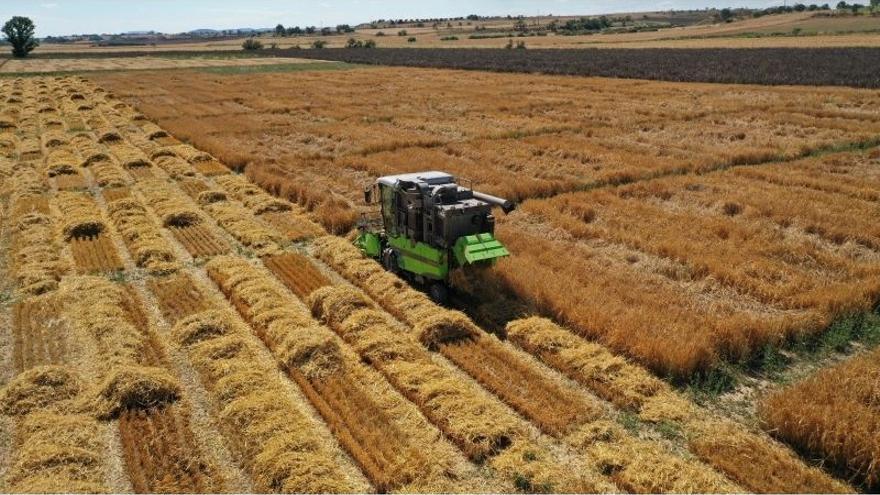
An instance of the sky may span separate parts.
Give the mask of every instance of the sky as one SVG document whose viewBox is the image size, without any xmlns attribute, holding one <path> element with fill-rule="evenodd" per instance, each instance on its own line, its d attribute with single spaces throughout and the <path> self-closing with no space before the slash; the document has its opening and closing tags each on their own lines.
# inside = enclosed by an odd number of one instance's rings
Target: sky
<svg viewBox="0 0 880 495">
<path fill-rule="evenodd" d="M 0 23 L 17 14 L 29 17 L 35 22 L 37 36 L 89 33 L 111 33 L 152 30 L 169 33 L 183 32 L 199 28 L 226 29 L 248 27 L 273 27 L 279 23 L 289 26 L 333 26 L 344 23 L 353 25 L 381 18 L 423 18 L 464 16 L 470 14 L 486 15 L 593 14 L 715 7 L 764 7 L 781 5 L 783 0 L 664 0 L 656 2 L 638 0 L 608 1 L 574 0 L 497 0 L 470 1 L 460 0 L 428 1 L 398 0 L 383 1 L 373 0 L 75 0 L 0 0 Z"/>
</svg>

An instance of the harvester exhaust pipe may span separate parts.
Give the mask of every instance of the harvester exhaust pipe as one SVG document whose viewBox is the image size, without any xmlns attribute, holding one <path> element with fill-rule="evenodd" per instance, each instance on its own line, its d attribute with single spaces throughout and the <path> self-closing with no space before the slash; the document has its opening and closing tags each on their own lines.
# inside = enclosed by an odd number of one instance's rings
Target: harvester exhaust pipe
<svg viewBox="0 0 880 495">
<path fill-rule="evenodd" d="M 494 196 L 487 194 L 473 191 L 474 198 L 499 207 L 507 214 L 515 210 L 516 206 L 514 202 L 507 200 Z"/>
</svg>

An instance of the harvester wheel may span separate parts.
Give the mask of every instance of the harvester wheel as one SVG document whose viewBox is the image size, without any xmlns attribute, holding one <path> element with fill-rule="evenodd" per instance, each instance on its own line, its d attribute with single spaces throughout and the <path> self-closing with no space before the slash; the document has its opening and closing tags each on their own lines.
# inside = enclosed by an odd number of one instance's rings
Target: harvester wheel
<svg viewBox="0 0 880 495">
<path fill-rule="evenodd" d="M 444 283 L 436 282 L 431 284 L 429 288 L 429 295 L 432 301 L 440 305 L 446 305 L 448 301 L 448 291 L 447 287 Z"/>
</svg>

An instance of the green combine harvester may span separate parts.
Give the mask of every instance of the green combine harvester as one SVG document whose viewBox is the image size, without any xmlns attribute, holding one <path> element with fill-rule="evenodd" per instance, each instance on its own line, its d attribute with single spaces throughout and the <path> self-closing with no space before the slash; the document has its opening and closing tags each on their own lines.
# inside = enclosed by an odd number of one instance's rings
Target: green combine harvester
<svg viewBox="0 0 880 495">
<path fill-rule="evenodd" d="M 449 277 L 454 270 L 492 265 L 499 258 L 509 256 L 509 252 L 494 236 L 495 219 L 492 213 L 492 206 L 498 206 L 507 214 L 515 209 L 514 203 L 458 185 L 454 176 L 442 172 L 433 171 L 381 177 L 365 190 L 365 202 L 369 205 L 379 203 L 382 217 L 371 220 L 364 218 L 359 225 L 360 233 L 355 242 L 365 255 L 380 261 L 386 269 L 403 277 L 427 286 L 431 298 L 438 303 L 446 303 L 448 296 Z"/>
</svg>

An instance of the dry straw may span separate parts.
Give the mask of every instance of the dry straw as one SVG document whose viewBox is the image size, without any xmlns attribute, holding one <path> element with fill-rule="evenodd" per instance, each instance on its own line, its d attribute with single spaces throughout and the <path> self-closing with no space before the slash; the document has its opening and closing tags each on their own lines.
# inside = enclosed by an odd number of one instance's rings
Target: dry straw
<svg viewBox="0 0 880 495">
<path fill-rule="evenodd" d="M 7 491 L 25 493 L 57 493 L 61 492 L 92 493 L 105 492 L 105 456 L 109 448 L 101 442 L 102 436 L 97 422 L 93 417 L 78 412 L 86 396 L 84 382 L 67 368 L 59 366 L 40 366 L 21 373 L 0 390 L 0 413 L 19 417 L 15 430 L 13 455 L 3 481 Z"/>
<path fill-rule="evenodd" d="M 183 193 L 176 187 L 162 180 L 141 181 L 137 187 L 151 207 L 166 227 L 186 227 L 201 223 L 202 217 L 197 207 L 188 196 Z"/>
<path fill-rule="evenodd" d="M 67 265 L 60 258 L 60 248 L 55 241 L 54 224 L 45 207 L 46 199 L 44 195 L 45 187 L 33 170 L 27 167 L 19 167 L 9 181 L 12 191 L 10 198 L 10 207 L 11 215 L 9 219 L 11 225 L 10 254 L 10 263 L 19 293 L 30 295 L 41 294 L 55 289 L 61 277 L 67 270 Z"/>
<path fill-rule="evenodd" d="M 99 127 L 95 129 L 96 134 L 98 139 L 98 142 L 104 144 L 114 144 L 123 142 L 123 138 L 116 129 L 108 126 L 106 127 Z"/>
<path fill-rule="evenodd" d="M 177 156 L 190 163 L 206 162 L 215 160 L 215 158 L 209 154 L 201 151 L 189 145 L 183 144 L 177 144 L 179 145 L 166 146 L 154 153 L 154 157 L 157 153 Z"/>
<path fill-rule="evenodd" d="M 127 173 L 114 161 L 110 159 L 102 159 L 91 163 L 90 168 L 97 184 L 101 187 L 107 188 L 122 187 L 131 184 L 131 180 Z"/>
<path fill-rule="evenodd" d="M 156 275 L 174 273 L 181 267 L 175 256 L 173 248 L 163 236 L 160 230 L 149 216 L 143 205 L 136 200 L 129 197 L 110 202 L 107 206 L 110 218 L 132 255 L 137 265 Z"/>
<path fill-rule="evenodd" d="M 308 377 L 314 379 L 329 375 L 342 367 L 342 359 L 338 346 L 330 331 L 316 323 L 309 315 L 297 310 L 297 306 L 271 276 L 243 259 L 229 256 L 220 256 L 211 260 L 206 267 L 212 279 L 238 304 L 243 304 L 247 318 L 259 329 L 261 336 L 274 355 L 285 368 L 298 370 Z"/>
<path fill-rule="evenodd" d="M 482 334 L 479 328 L 462 313 L 446 309 L 438 306 L 422 293 L 415 290 L 395 276 L 389 273 L 376 263 L 363 257 L 358 249 L 342 238 L 331 236 L 324 236 L 314 241 L 317 256 L 367 292 L 395 316 L 410 325 L 425 345 L 433 349 L 444 342 Z"/>
<path fill-rule="evenodd" d="M 24 416 L 38 411 L 55 412 L 69 412 L 77 410 L 76 400 L 85 389 L 83 381 L 70 369 L 60 366 L 37 366 L 19 374 L 0 390 L 0 413 L 10 416 Z"/>
<path fill-rule="evenodd" d="M 281 245 L 283 239 L 278 233 L 262 224 L 252 213 L 237 202 L 226 200 L 228 201 L 218 201 L 208 204 L 203 207 L 218 223 L 244 245 L 253 250 L 260 256 L 270 256 L 279 254 L 283 252 Z"/>
<path fill-rule="evenodd" d="M 71 144 L 77 151 L 80 157 L 79 165 L 83 167 L 87 167 L 98 161 L 106 161 L 110 158 L 105 148 L 97 142 L 93 136 L 85 133 L 80 133 L 71 138 Z"/>
<path fill-rule="evenodd" d="M 170 137 L 169 133 L 154 123 L 150 122 L 145 122 L 141 127 L 144 134 L 149 140 L 157 140 L 157 139 Z M 135 115 L 130 117 L 133 121 Z M 139 120 L 144 120 L 142 119 L 136 119 Z"/>
<path fill-rule="evenodd" d="M 59 290 L 64 315 L 80 338 L 89 339 L 94 343 L 101 366 L 96 370 L 97 376 L 91 392 L 91 407 L 100 418 L 113 418 L 125 409 L 153 407 L 177 400 L 180 393 L 180 385 L 165 369 L 140 365 L 149 344 L 148 328 L 135 328 L 125 310 L 127 295 L 121 286 L 99 277 L 70 277 L 62 280 Z"/>
<path fill-rule="evenodd" d="M 152 163 L 146 155 L 141 150 L 136 147 L 124 142 L 112 143 L 110 147 L 112 153 L 119 161 L 123 168 L 127 169 L 131 169 L 143 167 L 151 167 Z"/>
<path fill-rule="evenodd" d="M 236 199 L 240 201 L 255 214 L 259 215 L 263 213 L 272 212 L 291 211 L 292 205 L 288 202 L 275 198 L 242 176 L 230 175 L 215 177 L 214 181 L 220 186 L 220 188 Z"/>
<path fill-rule="evenodd" d="M 47 177 L 54 177 L 60 175 L 73 174 L 77 173 L 76 168 L 79 161 L 71 152 L 65 149 L 55 149 L 49 153 L 45 160 L 46 170 Z"/>
<path fill-rule="evenodd" d="M 101 210 L 89 194 L 83 193 L 61 191 L 56 194 L 54 201 L 60 214 L 59 222 L 63 238 L 68 241 L 74 238 L 91 237 L 96 236 L 106 229 Z"/>
<path fill-rule="evenodd" d="M 197 175 L 197 173 L 190 163 L 174 155 L 161 155 L 157 156 L 154 152 L 152 160 L 172 178 L 176 180 L 186 177 L 193 177 Z"/>
<path fill-rule="evenodd" d="M 309 299 L 313 314 L 327 323 L 367 361 L 375 367 L 404 395 L 420 407 L 423 413 L 472 459 L 481 461 L 488 460 L 491 466 L 522 484 L 521 488 L 533 491 L 607 491 L 615 488 L 589 469 L 565 470 L 549 453 L 544 445 L 529 438 L 523 421 L 473 383 L 463 380 L 449 368 L 436 362 L 420 344 L 407 336 L 405 330 L 386 313 L 379 310 L 359 291 L 353 288 L 325 286 L 314 291 Z"/>
<path fill-rule="evenodd" d="M 331 451 L 323 442 L 300 405 L 290 398 L 273 363 L 264 357 L 247 328 L 233 315 L 224 311 L 211 310 L 193 315 L 179 321 L 172 330 L 173 339 L 187 353 L 215 402 L 222 431 L 227 435 L 242 463 L 250 471 L 256 490 L 263 492 L 351 492 L 352 487 L 340 470 Z"/>
<path fill-rule="evenodd" d="M 48 152 L 55 148 L 66 146 L 69 142 L 68 136 L 65 132 L 55 131 L 47 131 L 41 135 L 41 140 L 43 148 L 46 152 Z"/>
</svg>

